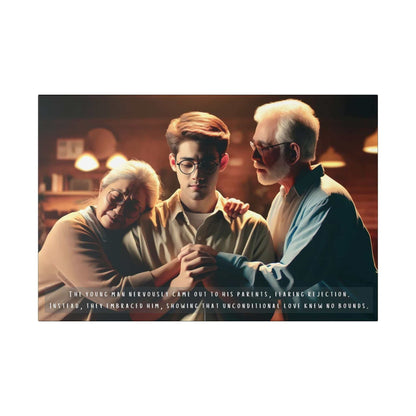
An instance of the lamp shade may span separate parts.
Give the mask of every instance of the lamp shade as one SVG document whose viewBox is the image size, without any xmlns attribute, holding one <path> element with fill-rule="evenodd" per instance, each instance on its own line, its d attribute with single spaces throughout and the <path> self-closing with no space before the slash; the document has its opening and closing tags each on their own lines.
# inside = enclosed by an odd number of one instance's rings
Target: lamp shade
<svg viewBox="0 0 416 416">
<path fill-rule="evenodd" d="M 376 130 L 375 132 L 366 138 L 364 143 L 363 150 L 364 152 L 369 153 L 375 154 L 378 153 L 378 131 Z"/>
<path fill-rule="evenodd" d="M 84 152 L 76 159 L 75 163 L 75 167 L 80 170 L 83 171 L 87 172 L 92 171 L 98 168 L 99 167 L 99 163 L 96 157 L 90 152 Z"/>
<path fill-rule="evenodd" d="M 346 165 L 346 163 L 341 154 L 337 153 L 333 147 L 329 147 L 327 151 L 323 153 L 319 160 L 319 161 L 324 167 L 331 168 L 337 168 L 342 167 Z"/>
<path fill-rule="evenodd" d="M 123 154 L 119 153 L 115 153 L 107 160 L 106 165 L 107 168 L 112 169 L 116 168 L 120 166 L 127 161 L 127 159 Z"/>
</svg>

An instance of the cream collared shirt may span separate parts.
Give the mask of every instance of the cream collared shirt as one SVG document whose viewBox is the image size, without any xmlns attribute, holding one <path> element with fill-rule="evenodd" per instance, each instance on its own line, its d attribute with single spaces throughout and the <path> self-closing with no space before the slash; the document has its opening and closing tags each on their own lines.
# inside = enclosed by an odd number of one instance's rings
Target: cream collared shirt
<svg viewBox="0 0 416 416">
<path fill-rule="evenodd" d="M 295 186 L 292 187 L 286 195 L 283 185 L 281 186 L 280 191 L 273 200 L 267 217 L 267 222 L 273 238 L 274 246 L 278 261 L 283 257 L 283 249 L 286 237 L 294 217 L 300 205 L 303 196 L 298 193 Z"/>
<path fill-rule="evenodd" d="M 180 190 L 177 190 L 169 199 L 160 203 L 150 212 L 142 216 L 137 226 L 127 233 L 124 239 L 125 246 L 132 260 L 136 264 L 136 268 L 141 271 L 154 269 L 170 261 L 177 256 L 182 247 L 190 243 L 207 245 L 218 251 L 243 255 L 252 261 L 257 260 L 267 264 L 275 261 L 275 256 L 272 239 L 265 220 L 262 216 L 251 211 L 232 220 L 224 211 L 225 198 L 217 191 L 217 203 L 214 210 L 196 230 L 191 224 L 180 200 Z M 201 313 L 196 317 L 190 319 L 201 319 Z"/>
</svg>

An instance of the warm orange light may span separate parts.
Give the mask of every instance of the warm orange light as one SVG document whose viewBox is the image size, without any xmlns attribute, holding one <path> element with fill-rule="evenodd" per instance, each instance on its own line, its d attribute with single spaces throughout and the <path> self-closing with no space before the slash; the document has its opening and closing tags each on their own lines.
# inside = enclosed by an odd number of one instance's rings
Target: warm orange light
<svg viewBox="0 0 416 416">
<path fill-rule="evenodd" d="M 323 162 L 320 163 L 325 167 L 330 168 L 335 168 L 342 167 L 346 165 L 346 163 L 342 161 L 325 161 Z"/>
<path fill-rule="evenodd" d="M 116 168 L 120 166 L 127 161 L 127 159 L 123 154 L 119 153 L 115 153 L 107 160 L 106 165 L 107 168 L 112 169 Z"/>
<path fill-rule="evenodd" d="M 92 153 L 88 152 L 84 152 L 76 159 L 75 163 L 75 167 L 80 170 L 88 172 L 96 169 L 99 167 L 99 163 L 96 157 Z"/>
<path fill-rule="evenodd" d="M 319 161 L 324 167 L 331 168 L 337 168 L 341 167 L 346 166 L 346 163 L 342 156 L 338 153 L 337 153 L 333 147 L 329 147 L 327 151 L 322 155 Z"/>
<path fill-rule="evenodd" d="M 363 150 L 365 152 L 374 154 L 378 153 L 378 134 L 377 129 L 375 132 L 366 138 L 364 143 Z"/>
</svg>

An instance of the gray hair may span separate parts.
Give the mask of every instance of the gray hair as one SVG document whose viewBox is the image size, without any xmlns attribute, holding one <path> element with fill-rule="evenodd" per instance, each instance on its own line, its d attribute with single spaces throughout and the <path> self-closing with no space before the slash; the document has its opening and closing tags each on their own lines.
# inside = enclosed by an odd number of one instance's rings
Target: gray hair
<svg viewBox="0 0 416 416">
<path fill-rule="evenodd" d="M 160 179 L 152 167 L 147 163 L 143 161 L 133 160 L 129 160 L 118 167 L 111 170 L 101 181 L 100 190 L 105 188 L 112 183 L 118 180 L 124 179 L 132 180 L 134 185 L 138 188 L 143 188 L 146 192 L 146 209 L 150 209 L 154 207 L 157 202 L 159 201 L 161 189 Z"/>
<path fill-rule="evenodd" d="M 299 146 L 301 151 L 300 156 L 301 161 L 311 161 L 315 159 L 316 146 L 319 136 L 320 123 L 318 119 L 315 115 L 313 109 L 308 105 L 299 100 L 291 99 L 265 104 L 257 108 L 254 116 L 254 120 L 259 123 L 261 121 L 268 118 L 275 119 L 277 129 L 276 138 L 277 144 L 285 141 L 296 142 Z"/>
</svg>

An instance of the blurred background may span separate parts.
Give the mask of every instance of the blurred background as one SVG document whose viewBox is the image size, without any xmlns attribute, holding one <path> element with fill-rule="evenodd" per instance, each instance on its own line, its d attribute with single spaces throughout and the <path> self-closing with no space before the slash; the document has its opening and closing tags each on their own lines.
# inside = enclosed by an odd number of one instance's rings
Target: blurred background
<svg viewBox="0 0 416 416">
<path fill-rule="evenodd" d="M 259 185 L 251 161 L 251 149 L 249 144 L 256 126 L 253 116 L 257 106 L 270 102 L 290 98 L 300 99 L 312 107 L 320 121 L 321 127 L 315 163 L 322 161 L 328 174 L 348 189 L 371 236 L 376 263 L 378 234 L 377 213 L 377 114 L 378 104 L 376 95 L 148 95 L 133 96 L 101 95 L 79 96 L 75 95 L 40 95 L 39 100 L 39 250 L 55 221 L 66 213 L 80 209 L 89 204 L 98 191 L 99 181 L 108 170 L 107 163 L 117 163 L 117 156 L 143 160 L 151 164 L 160 176 L 163 184 L 163 198 L 169 197 L 177 188 L 176 176 L 168 166 L 169 149 L 165 139 L 165 131 L 171 119 L 189 111 L 204 111 L 216 115 L 227 124 L 231 132 L 231 141 L 229 149 L 230 162 L 227 168 L 220 176 L 218 189 L 225 196 L 234 197 L 250 203 L 251 209 L 265 216 L 278 187 Z M 87 154 L 95 159 L 95 165 L 83 165 Z M 370 141 L 373 150 L 363 149 Z"/>
</svg>

